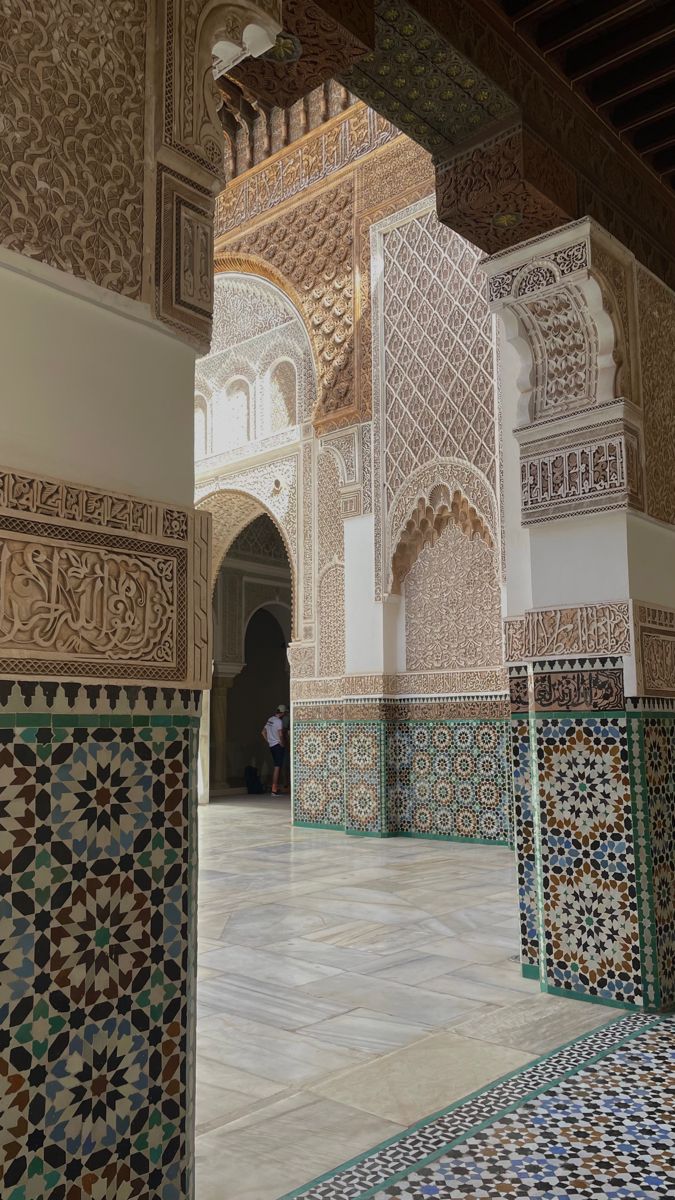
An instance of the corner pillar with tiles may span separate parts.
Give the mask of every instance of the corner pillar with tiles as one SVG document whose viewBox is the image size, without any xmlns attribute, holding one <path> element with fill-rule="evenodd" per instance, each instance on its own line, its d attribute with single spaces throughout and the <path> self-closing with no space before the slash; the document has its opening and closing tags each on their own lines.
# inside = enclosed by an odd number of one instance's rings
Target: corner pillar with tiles
<svg viewBox="0 0 675 1200">
<path fill-rule="evenodd" d="M 487 263 L 490 301 L 495 314 L 496 360 L 504 423 L 504 520 L 506 543 L 506 657 L 509 664 L 515 824 L 524 973 L 538 976 L 543 989 L 585 999 L 656 1008 L 675 1004 L 675 573 L 675 472 L 669 411 L 675 367 L 675 295 L 615 240 L 588 218 L 493 257 Z"/>
</svg>

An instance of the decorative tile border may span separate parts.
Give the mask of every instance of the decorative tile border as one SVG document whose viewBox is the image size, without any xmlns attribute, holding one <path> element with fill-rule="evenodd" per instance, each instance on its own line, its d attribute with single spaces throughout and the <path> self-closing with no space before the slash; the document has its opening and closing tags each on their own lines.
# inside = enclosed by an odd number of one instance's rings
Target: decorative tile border
<svg viewBox="0 0 675 1200">
<path fill-rule="evenodd" d="M 284 1196 L 280 1200 L 366 1200 L 380 1194 L 382 1188 L 394 1184 L 416 1168 L 437 1158 L 456 1144 L 543 1092 L 547 1092 L 568 1076 L 580 1072 L 653 1030 L 667 1029 L 669 1044 L 672 1040 L 671 1024 L 642 1014 L 635 1014 L 614 1021 L 470 1095 L 330 1173 Z"/>
</svg>

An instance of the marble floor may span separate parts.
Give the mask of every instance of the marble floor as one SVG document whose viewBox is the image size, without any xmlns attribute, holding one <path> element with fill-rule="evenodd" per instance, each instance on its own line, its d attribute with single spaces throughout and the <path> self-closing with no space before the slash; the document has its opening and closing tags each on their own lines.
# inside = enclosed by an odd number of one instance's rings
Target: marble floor
<svg viewBox="0 0 675 1200">
<path fill-rule="evenodd" d="M 616 1016 L 616 1009 L 542 996 L 536 982 L 523 979 L 519 968 L 515 876 L 512 855 L 507 849 L 401 838 L 381 840 L 290 827 L 289 801 L 246 797 L 224 799 L 200 809 L 199 954 L 197 1062 L 197 1200 L 273 1200 L 401 1132 L 404 1128 Z"/>
</svg>

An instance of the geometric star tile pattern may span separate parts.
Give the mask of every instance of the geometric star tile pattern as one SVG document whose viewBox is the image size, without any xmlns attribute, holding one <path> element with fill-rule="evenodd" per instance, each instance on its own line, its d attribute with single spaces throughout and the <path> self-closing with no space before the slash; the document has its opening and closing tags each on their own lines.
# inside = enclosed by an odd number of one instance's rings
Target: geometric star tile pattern
<svg viewBox="0 0 675 1200">
<path fill-rule="evenodd" d="M 511 776 L 508 755 L 509 722 L 497 719 L 394 721 L 387 730 L 387 785 L 389 828 L 391 832 L 440 836 L 504 844 L 508 843 Z"/>
<path fill-rule="evenodd" d="M 189 751 L 199 717 L 180 704 L 176 715 L 88 715 L 3 713 L 0 735 L 0 1088 L 4 1118 L 0 1137 L 0 1192 L 5 1200 L 106 1200 L 110 1197 L 180 1200 L 188 1193 L 187 1047 L 189 879 L 192 870 L 188 812 L 193 781 Z"/>
<path fill-rule="evenodd" d="M 537 718 L 536 739 L 547 984 L 610 1000 L 634 1002 L 641 1000 L 640 933 L 633 834 L 633 819 L 626 717 L 586 714 Z"/>
<path fill-rule="evenodd" d="M 509 724 L 503 719 L 426 720 L 347 720 L 295 721 L 293 728 L 294 777 L 293 814 L 296 823 L 339 829 L 351 833 L 446 837 L 450 839 L 508 844 L 510 833 L 511 775 L 508 757 Z"/>
</svg>

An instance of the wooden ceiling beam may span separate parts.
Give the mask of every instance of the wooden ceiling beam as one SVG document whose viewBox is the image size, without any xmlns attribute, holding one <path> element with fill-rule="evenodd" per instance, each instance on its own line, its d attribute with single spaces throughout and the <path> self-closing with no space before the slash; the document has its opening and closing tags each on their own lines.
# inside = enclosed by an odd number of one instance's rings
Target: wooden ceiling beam
<svg viewBox="0 0 675 1200">
<path fill-rule="evenodd" d="M 562 65 L 565 73 L 573 84 L 578 84 L 626 64 L 637 57 L 660 47 L 675 38 L 675 11 L 670 4 L 666 24 L 661 20 L 649 21 L 645 18 L 627 27 L 620 38 L 607 39 L 607 49 L 594 54 L 591 46 L 587 47 L 576 55 L 571 55 L 572 61 L 564 61 Z M 655 17 L 662 17 L 662 13 L 654 13 Z"/>
<path fill-rule="evenodd" d="M 654 99 L 649 104 L 649 93 L 646 98 L 641 107 L 637 102 L 617 106 L 608 116 L 621 135 L 637 131 L 643 126 L 675 112 L 675 89 L 673 89 L 670 99 Z"/>
<path fill-rule="evenodd" d="M 645 8 L 650 0 L 622 0 L 622 2 L 613 4 L 603 12 L 591 11 L 587 19 L 581 22 L 575 27 L 570 23 L 568 30 L 564 30 L 565 16 L 564 12 L 557 20 L 555 16 L 548 22 L 544 22 L 536 34 L 537 44 L 545 55 L 567 50 L 595 35 L 600 34 L 609 26 L 616 25 L 622 17 L 633 14 Z M 555 26 L 560 27 L 557 32 Z M 547 35 L 547 26 L 550 31 Z"/>
</svg>

